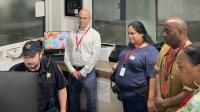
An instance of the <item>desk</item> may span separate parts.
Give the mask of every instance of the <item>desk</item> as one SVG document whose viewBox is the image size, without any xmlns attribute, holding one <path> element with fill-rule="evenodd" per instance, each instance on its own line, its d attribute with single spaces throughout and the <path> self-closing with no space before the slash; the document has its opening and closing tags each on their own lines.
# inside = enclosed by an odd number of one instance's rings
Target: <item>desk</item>
<svg viewBox="0 0 200 112">
<path fill-rule="evenodd" d="M 109 78 L 110 78 L 112 72 L 112 68 L 113 62 L 104 61 L 102 60 L 98 60 L 95 66 L 96 73 L 98 77 Z M 61 61 L 54 61 L 61 67 L 62 71 L 68 71 L 66 66 L 63 60 Z"/>
</svg>

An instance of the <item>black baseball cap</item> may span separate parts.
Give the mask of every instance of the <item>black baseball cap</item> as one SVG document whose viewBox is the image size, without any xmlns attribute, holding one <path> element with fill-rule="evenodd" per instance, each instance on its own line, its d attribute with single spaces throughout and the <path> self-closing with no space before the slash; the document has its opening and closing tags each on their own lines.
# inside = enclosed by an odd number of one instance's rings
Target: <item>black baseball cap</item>
<svg viewBox="0 0 200 112">
<path fill-rule="evenodd" d="M 41 52 L 42 50 L 42 48 L 41 41 L 30 41 L 26 43 L 25 43 L 23 47 L 23 50 L 21 56 L 27 56 L 34 57 L 37 52 Z"/>
</svg>

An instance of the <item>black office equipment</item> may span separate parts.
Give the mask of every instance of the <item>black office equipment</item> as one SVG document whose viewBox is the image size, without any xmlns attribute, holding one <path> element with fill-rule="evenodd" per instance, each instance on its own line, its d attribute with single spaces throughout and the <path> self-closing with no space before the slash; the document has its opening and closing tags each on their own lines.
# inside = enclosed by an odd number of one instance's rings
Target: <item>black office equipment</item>
<svg viewBox="0 0 200 112">
<path fill-rule="evenodd" d="M 37 105 L 38 107 L 38 95 L 37 97 L 38 91 L 38 77 L 37 79 L 38 74 L 37 73 L 27 72 L 10 72 L 0 71 L 0 112 L 37 112 L 38 110 Z"/>
<path fill-rule="evenodd" d="M 59 49 L 55 49 L 51 50 L 45 50 L 44 53 L 44 57 L 45 57 L 54 61 L 57 61 L 64 60 L 64 55 L 65 51 L 66 50 L 62 49 L 57 50 Z"/>
<path fill-rule="evenodd" d="M 113 51 L 111 53 L 109 57 L 109 61 L 112 62 L 117 62 L 119 59 L 119 55 L 122 50 L 126 48 L 126 46 L 124 45 L 115 45 L 115 47 Z"/>
<path fill-rule="evenodd" d="M 65 16 L 77 16 L 79 11 L 82 9 L 82 5 L 83 1 L 81 0 L 65 0 Z"/>
</svg>

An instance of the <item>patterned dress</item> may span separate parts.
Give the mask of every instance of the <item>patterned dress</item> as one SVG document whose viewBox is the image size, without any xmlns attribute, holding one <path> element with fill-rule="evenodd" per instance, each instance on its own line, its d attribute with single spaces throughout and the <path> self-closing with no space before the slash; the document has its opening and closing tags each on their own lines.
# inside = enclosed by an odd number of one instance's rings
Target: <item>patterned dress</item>
<svg viewBox="0 0 200 112">
<path fill-rule="evenodd" d="M 200 87 L 194 94 L 192 98 L 188 101 L 189 102 L 177 111 L 178 112 L 200 112 Z"/>
</svg>

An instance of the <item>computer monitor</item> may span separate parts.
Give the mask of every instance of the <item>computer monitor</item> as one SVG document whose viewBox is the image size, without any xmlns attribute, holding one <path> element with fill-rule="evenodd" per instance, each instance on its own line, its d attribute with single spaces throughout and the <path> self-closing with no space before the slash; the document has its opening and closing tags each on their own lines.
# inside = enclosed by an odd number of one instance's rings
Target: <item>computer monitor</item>
<svg viewBox="0 0 200 112">
<path fill-rule="evenodd" d="M 64 31 L 66 32 L 45 32 L 44 35 L 44 42 L 45 50 L 49 50 L 60 49 L 65 49 L 67 45 L 67 38 L 68 38 L 70 34 L 69 35 L 69 31 Z"/>
<path fill-rule="evenodd" d="M 37 73 L 27 72 L 10 72 L 0 71 L 0 112 L 37 112 L 38 110 L 38 75 Z"/>
</svg>

